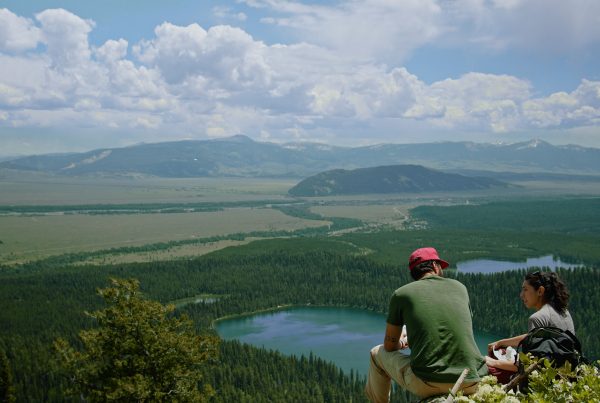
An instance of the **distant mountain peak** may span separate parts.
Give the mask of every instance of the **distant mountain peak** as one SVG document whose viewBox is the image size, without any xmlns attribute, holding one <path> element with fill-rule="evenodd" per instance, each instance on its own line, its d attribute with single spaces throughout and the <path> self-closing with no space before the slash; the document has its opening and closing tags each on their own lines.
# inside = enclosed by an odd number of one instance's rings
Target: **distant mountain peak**
<svg viewBox="0 0 600 403">
<path fill-rule="evenodd" d="M 294 150 L 301 151 L 308 150 L 331 151 L 340 147 L 338 147 L 323 143 L 305 142 L 292 142 L 290 143 L 285 143 L 280 146 L 284 148 L 290 150 Z"/>
<path fill-rule="evenodd" d="M 0 162 L 0 169 L 6 168 L 15 170 L 34 171 L 68 175 L 120 175 L 132 173 L 166 177 L 214 177 L 227 176 L 250 177 L 307 177 L 316 173 L 338 168 L 349 169 L 388 165 L 415 164 L 446 170 L 483 170 L 501 172 L 537 172 L 575 174 L 600 174 L 600 149 L 575 146 L 554 146 L 539 139 L 503 145 L 468 142 L 422 143 L 416 144 L 383 144 L 354 147 L 343 147 L 321 143 L 303 142 L 281 144 L 256 141 L 243 134 L 208 140 L 183 140 L 170 142 L 141 144 L 122 148 L 99 149 L 83 153 L 29 156 Z"/>
<path fill-rule="evenodd" d="M 255 141 L 251 138 L 245 135 L 241 134 L 237 134 L 229 137 L 218 139 L 217 141 L 237 142 L 238 143 L 254 143 Z"/>
<path fill-rule="evenodd" d="M 538 138 L 536 138 L 527 142 L 519 143 L 515 144 L 519 147 L 516 148 L 517 150 L 528 149 L 536 148 L 541 147 L 553 147 L 551 144 L 544 141 Z"/>
</svg>

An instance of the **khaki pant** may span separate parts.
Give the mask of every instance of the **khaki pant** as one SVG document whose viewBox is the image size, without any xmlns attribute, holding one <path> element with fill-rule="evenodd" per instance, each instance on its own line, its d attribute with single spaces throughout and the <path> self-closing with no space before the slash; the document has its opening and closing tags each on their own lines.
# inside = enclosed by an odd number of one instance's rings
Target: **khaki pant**
<svg viewBox="0 0 600 403">
<path fill-rule="evenodd" d="M 389 402 L 389 398 L 391 387 L 391 379 L 397 382 L 400 387 L 422 398 L 430 397 L 435 395 L 448 394 L 454 385 L 453 383 L 426 382 L 417 377 L 413 372 L 410 365 L 410 357 L 399 350 L 390 352 L 386 351 L 381 344 L 371 349 L 371 356 L 370 365 L 365 392 L 370 401 L 377 403 Z M 477 383 L 472 383 L 462 384 L 461 389 L 465 395 L 475 393 L 477 389 Z"/>
</svg>

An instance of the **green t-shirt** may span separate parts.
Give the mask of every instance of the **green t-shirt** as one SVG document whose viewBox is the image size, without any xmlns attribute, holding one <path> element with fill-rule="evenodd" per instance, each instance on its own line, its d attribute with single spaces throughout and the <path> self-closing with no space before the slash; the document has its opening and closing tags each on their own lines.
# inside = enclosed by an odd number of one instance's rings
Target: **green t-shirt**
<svg viewBox="0 0 600 403">
<path fill-rule="evenodd" d="M 454 383 L 466 367 L 470 369 L 465 381 L 477 381 L 488 372 L 485 362 L 474 340 L 469 299 L 466 287 L 456 280 L 437 276 L 429 276 L 408 284 L 396 290 L 391 297 L 387 322 L 399 326 L 406 325 L 411 354 L 411 368 L 416 375 L 423 380 L 433 382 Z"/>
</svg>

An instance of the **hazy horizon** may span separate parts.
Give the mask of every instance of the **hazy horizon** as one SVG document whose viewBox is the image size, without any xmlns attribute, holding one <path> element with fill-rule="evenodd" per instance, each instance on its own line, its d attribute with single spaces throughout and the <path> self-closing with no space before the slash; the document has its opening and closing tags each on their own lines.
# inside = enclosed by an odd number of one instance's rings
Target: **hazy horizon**
<svg viewBox="0 0 600 403">
<path fill-rule="evenodd" d="M 237 134 L 226 137 L 220 137 L 197 139 L 186 139 L 170 140 L 151 142 L 140 142 L 124 146 L 110 147 L 105 147 L 68 151 L 57 151 L 45 153 L 25 154 L 2 154 L 0 151 L 0 159 L 17 158 L 38 155 L 48 155 L 73 154 L 84 153 L 104 149 L 111 149 L 131 147 L 139 145 L 150 144 L 159 144 L 165 142 L 202 141 L 225 141 L 234 137 L 240 136 L 244 136 L 255 142 L 276 144 L 281 146 L 297 144 L 312 144 L 333 147 L 351 148 L 366 147 L 373 147 L 390 144 L 397 145 L 444 143 L 457 143 L 470 142 L 476 144 L 511 145 L 523 143 L 526 144 L 534 144 L 540 140 L 553 146 L 577 146 L 587 148 L 593 148 L 600 149 L 600 147 L 589 147 L 571 143 L 563 144 L 555 144 L 549 141 L 533 138 L 510 142 L 506 141 L 500 141 L 492 143 L 464 140 L 440 140 L 428 142 L 394 142 L 366 144 L 358 146 L 322 143 L 317 140 L 311 141 L 303 141 L 299 142 L 295 141 L 283 141 L 279 142 L 252 138 L 243 134 Z"/>
</svg>

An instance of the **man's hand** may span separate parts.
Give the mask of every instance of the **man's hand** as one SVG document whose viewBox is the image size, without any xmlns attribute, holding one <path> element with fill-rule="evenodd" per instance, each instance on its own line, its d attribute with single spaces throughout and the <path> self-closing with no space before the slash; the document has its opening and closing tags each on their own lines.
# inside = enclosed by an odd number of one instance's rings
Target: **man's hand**
<svg viewBox="0 0 600 403">
<path fill-rule="evenodd" d="M 403 349 L 404 349 L 409 347 L 408 342 L 406 326 L 405 324 L 404 326 L 402 326 L 401 334 L 399 342 L 400 344 L 400 348 Z"/>
</svg>

